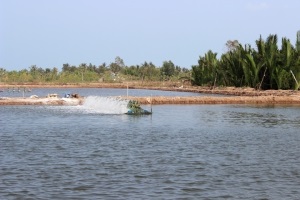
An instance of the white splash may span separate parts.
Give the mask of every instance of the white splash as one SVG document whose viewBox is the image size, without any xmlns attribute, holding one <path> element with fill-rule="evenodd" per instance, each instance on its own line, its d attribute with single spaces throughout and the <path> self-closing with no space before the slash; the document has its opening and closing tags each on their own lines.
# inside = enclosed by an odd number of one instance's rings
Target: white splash
<svg viewBox="0 0 300 200">
<path fill-rule="evenodd" d="M 127 112 L 128 111 L 127 107 L 128 101 L 126 100 L 122 100 L 121 98 L 115 97 L 109 97 L 93 96 L 90 96 L 86 97 L 82 106 L 80 106 L 80 109 L 90 113 L 112 114 L 123 114 Z"/>
</svg>

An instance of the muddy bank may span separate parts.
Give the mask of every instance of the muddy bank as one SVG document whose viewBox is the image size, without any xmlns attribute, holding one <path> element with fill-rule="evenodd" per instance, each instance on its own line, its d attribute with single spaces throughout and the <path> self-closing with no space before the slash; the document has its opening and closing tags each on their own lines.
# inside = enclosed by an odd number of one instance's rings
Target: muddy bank
<svg viewBox="0 0 300 200">
<path fill-rule="evenodd" d="M 53 84 L 43 85 L 32 85 L 28 84 L 20 85 L 18 87 L 35 88 L 118 88 L 141 89 L 159 90 L 168 91 L 188 92 L 208 94 L 219 94 L 224 96 L 201 96 L 183 97 L 179 96 L 175 97 L 166 97 L 162 96 L 148 97 L 122 97 L 125 99 L 137 100 L 142 104 L 205 104 L 293 104 L 297 105 L 300 104 L 300 91 L 288 90 L 270 90 L 262 91 L 251 88 L 220 87 L 215 88 L 191 86 L 178 87 L 173 85 L 166 85 L 158 87 L 154 85 L 144 85 L 138 82 L 130 82 L 126 83 L 99 83 L 77 84 L 71 84 L 57 85 Z M 0 105 L 78 105 L 84 103 L 84 98 L 75 99 L 71 98 L 22 98 L 10 98 L 4 97 L 0 99 Z M 16 85 L 0 85 L 0 88 L 11 87 L 17 87 Z"/>
<path fill-rule="evenodd" d="M 19 97 L 11 98 L 7 97 L 3 97 L 1 98 L 0 99 L 0 105 L 79 105 L 83 103 L 84 99 L 82 98 L 17 98 Z"/>
<path fill-rule="evenodd" d="M 300 95 L 291 95 L 289 96 L 215 96 L 183 97 L 165 97 L 161 96 L 149 97 L 122 97 L 123 99 L 132 100 L 136 100 L 143 104 L 151 104 L 155 105 L 162 104 L 281 104 L 300 105 Z M 10 98 L 4 97 L 6 98 L 0 98 L 0 105 L 80 105 L 84 102 L 84 98 Z"/>
<path fill-rule="evenodd" d="M 283 96 L 300 95 L 300 91 L 290 90 L 257 90 L 250 88 L 237 88 L 231 87 L 233 88 L 228 87 L 224 88 L 217 88 L 213 89 L 202 87 L 193 87 L 189 88 L 152 88 L 152 89 L 169 91 L 188 92 L 198 93 L 209 94 L 216 94 L 234 96 L 252 96 L 256 97 L 259 96 Z"/>
<path fill-rule="evenodd" d="M 142 104 L 154 104 L 152 105 L 161 104 L 285 104 L 300 105 L 300 96 L 255 96 L 257 97 L 251 96 L 240 96 L 236 97 L 232 96 L 220 97 L 216 97 L 203 96 L 199 97 L 124 97 L 124 99 L 136 100 L 140 102 Z"/>
</svg>

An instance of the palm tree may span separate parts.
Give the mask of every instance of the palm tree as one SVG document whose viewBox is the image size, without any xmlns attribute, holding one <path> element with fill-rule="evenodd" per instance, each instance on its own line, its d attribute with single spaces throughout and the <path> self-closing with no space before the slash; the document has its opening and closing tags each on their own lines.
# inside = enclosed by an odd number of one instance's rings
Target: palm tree
<svg viewBox="0 0 300 200">
<path fill-rule="evenodd" d="M 198 65 L 192 66 L 192 73 L 193 81 L 192 79 L 193 84 L 200 85 L 206 84 L 213 85 L 214 85 L 214 87 L 217 80 L 218 68 L 218 64 L 217 53 L 213 53 L 210 49 L 205 55 L 204 57 L 199 56 Z"/>
<path fill-rule="evenodd" d="M 285 38 L 282 38 L 282 44 L 281 48 L 279 52 L 279 56 L 277 66 L 274 71 L 275 77 L 274 79 L 277 85 L 277 88 L 280 89 L 284 88 L 285 89 L 291 88 L 292 83 L 292 79 L 289 72 L 291 69 L 294 51 L 294 50 L 289 40 Z"/>
<path fill-rule="evenodd" d="M 277 35 L 275 34 L 276 35 L 271 35 L 267 38 L 266 43 L 266 53 L 264 59 L 265 59 L 265 63 L 269 73 L 268 72 L 269 80 L 269 88 L 273 89 L 276 88 L 274 85 L 274 81 L 276 78 L 276 76 L 275 71 L 278 66 L 277 67 L 278 52 L 277 39 Z M 278 84 L 277 86 L 278 89 Z"/>
<path fill-rule="evenodd" d="M 245 80 L 245 84 L 249 86 L 254 88 L 258 88 L 259 86 L 259 74 L 261 69 L 263 65 L 261 62 L 256 62 L 255 58 L 253 55 L 253 50 L 249 44 L 247 47 L 246 45 L 244 50 L 241 45 L 241 48 L 240 46 L 242 57 L 242 61 L 241 59 Z"/>
<path fill-rule="evenodd" d="M 300 52 L 300 29 L 297 33 L 297 37 L 296 46 L 297 51 Z"/>
<path fill-rule="evenodd" d="M 243 86 L 244 82 L 244 71 L 241 62 L 241 49 L 239 48 L 234 51 L 227 52 L 227 53 L 222 55 L 220 63 L 222 71 L 222 75 L 224 80 L 224 83 L 229 86 L 234 86 L 238 87 Z"/>
</svg>

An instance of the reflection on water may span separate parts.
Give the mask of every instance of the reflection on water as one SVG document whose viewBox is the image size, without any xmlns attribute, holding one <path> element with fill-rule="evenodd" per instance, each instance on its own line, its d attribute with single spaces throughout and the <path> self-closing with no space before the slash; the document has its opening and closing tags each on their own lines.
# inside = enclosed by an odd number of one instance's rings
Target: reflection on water
<svg viewBox="0 0 300 200">
<path fill-rule="evenodd" d="M 287 125 L 290 126 L 299 125 L 299 119 L 296 119 L 299 117 L 297 112 L 292 112 L 287 116 L 285 110 L 284 112 L 285 107 L 283 106 L 277 106 L 277 110 L 275 106 L 257 107 L 246 107 L 246 109 L 244 105 L 244 107 L 240 107 L 240 109 L 237 108 L 240 112 L 232 111 L 228 113 L 229 119 L 233 123 L 240 123 L 256 125 L 268 128 L 279 126 L 283 127 Z M 287 109 L 291 109 L 291 107 L 286 107 Z M 299 106 L 294 108 L 299 109 Z"/>
<path fill-rule="evenodd" d="M 266 107 L 227 105 L 155 105 L 152 116 L 130 116 L 118 114 L 107 114 L 89 111 L 84 113 L 82 108 L 62 106 L 0 106 L 0 199 L 298 199 L 300 195 L 299 189 L 300 179 L 300 133 L 300 108 L 286 106 Z"/>
<path fill-rule="evenodd" d="M 214 122 L 223 123 L 232 125 L 232 124 L 249 127 L 250 128 L 256 125 L 268 128 L 274 128 L 279 125 L 281 128 L 286 127 L 291 127 L 289 126 L 298 127 L 299 125 L 299 116 L 298 111 L 300 107 L 298 106 L 266 106 L 242 105 L 220 105 L 213 105 L 211 106 L 207 105 L 208 109 L 205 110 L 206 115 L 202 120 L 208 123 L 213 119 Z M 226 108 L 228 107 L 232 108 L 229 110 Z M 209 118 L 206 116 L 210 116 Z"/>
</svg>

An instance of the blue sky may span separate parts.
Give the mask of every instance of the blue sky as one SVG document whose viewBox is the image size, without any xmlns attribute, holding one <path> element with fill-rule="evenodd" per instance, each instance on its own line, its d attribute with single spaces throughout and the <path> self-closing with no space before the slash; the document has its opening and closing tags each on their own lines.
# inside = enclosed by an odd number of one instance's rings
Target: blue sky
<svg viewBox="0 0 300 200">
<path fill-rule="evenodd" d="M 175 65 L 188 68 L 197 63 L 199 56 L 203 56 L 209 49 L 220 55 L 226 51 L 225 45 L 226 41 L 236 39 L 243 44 L 251 44 L 253 48 L 256 41 L 261 34 L 264 39 L 270 34 L 277 34 L 279 38 L 288 37 L 294 46 L 296 39 L 296 33 L 300 28 L 300 17 L 299 13 L 300 1 L 295 0 L 151 0 L 0 0 L 0 67 L 9 70 L 29 69 L 32 64 L 44 68 L 51 68 L 56 67 L 60 70 L 63 64 L 78 65 L 83 63 L 99 65 L 104 63 L 111 64 L 117 55 L 124 60 L 125 65 L 136 65 L 145 62 L 152 62 L 157 66 L 161 66 L 163 62 L 171 60 Z"/>
</svg>

